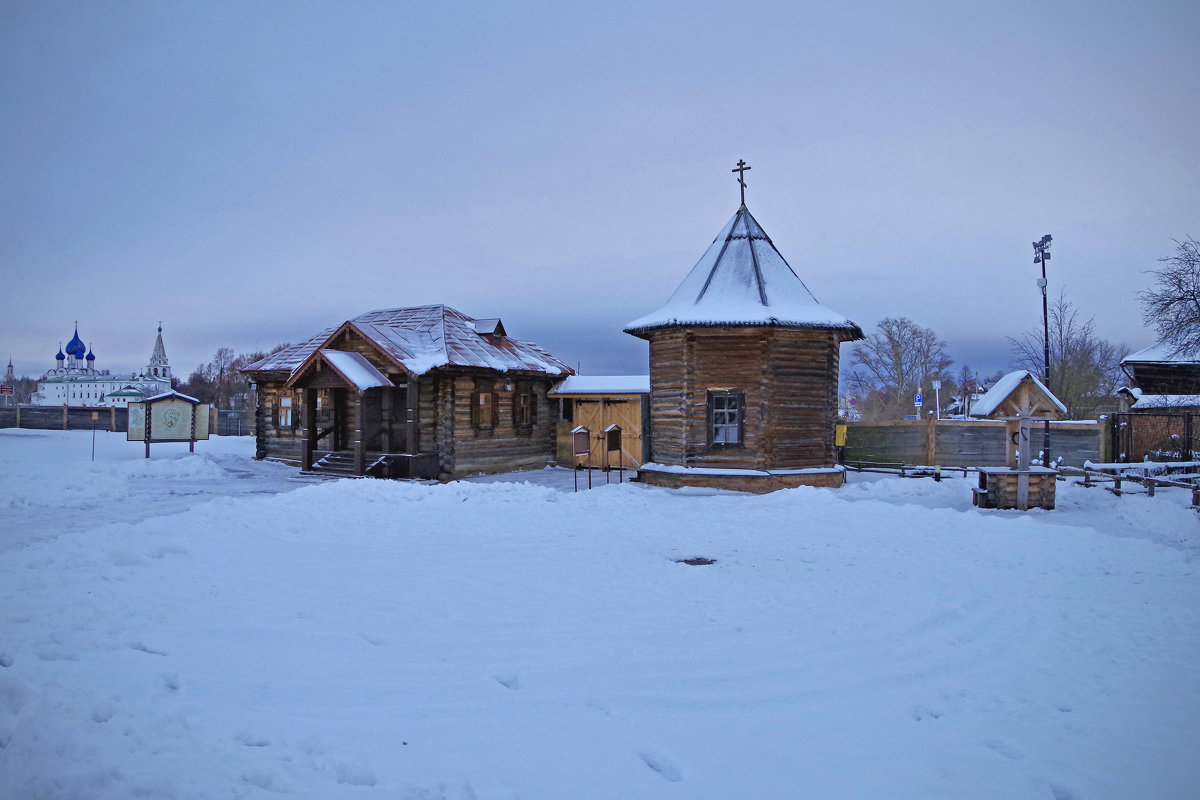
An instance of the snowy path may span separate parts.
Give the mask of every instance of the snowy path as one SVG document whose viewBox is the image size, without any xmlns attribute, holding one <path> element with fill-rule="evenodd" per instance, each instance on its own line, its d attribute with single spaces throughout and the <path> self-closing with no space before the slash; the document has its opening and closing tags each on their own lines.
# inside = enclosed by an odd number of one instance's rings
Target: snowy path
<svg viewBox="0 0 1200 800">
<path fill-rule="evenodd" d="M 1181 497 L 1117 498 L 1103 491 L 1063 486 L 1060 511 L 1020 513 L 971 510 L 967 481 L 886 480 L 766 496 L 692 495 L 625 484 L 581 493 L 493 479 L 435 487 L 361 480 L 327 482 L 284 494 L 291 470 L 234 460 L 242 441 L 213 442 L 253 477 L 215 474 L 225 456 L 162 458 L 151 481 L 114 449 L 106 471 L 62 456 L 80 437 L 56 434 L 43 440 L 0 438 L 7 513 L 36 518 L 40 501 L 50 513 L 60 487 L 115 482 L 94 496 L 93 518 L 46 539 L 47 526 L 7 532 L 0 558 L 0 796 L 40 798 L 212 797 L 551 798 L 1174 798 L 1191 796 L 1200 782 L 1200 584 L 1196 572 L 1200 525 Z M 694 555 L 717 560 L 707 567 L 677 563 Z M 171 494 L 174 485 L 204 487 L 199 494 Z M 562 486 L 562 473 L 527 476 Z"/>
</svg>

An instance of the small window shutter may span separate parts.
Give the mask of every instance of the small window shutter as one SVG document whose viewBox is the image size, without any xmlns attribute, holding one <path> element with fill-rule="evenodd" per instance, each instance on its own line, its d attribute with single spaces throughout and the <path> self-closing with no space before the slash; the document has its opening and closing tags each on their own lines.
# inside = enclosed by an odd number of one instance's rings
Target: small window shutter
<svg viewBox="0 0 1200 800">
<path fill-rule="evenodd" d="M 487 424 L 488 424 L 494 427 L 498 424 L 499 410 L 499 392 L 492 391 L 491 398 L 490 418 Z"/>
<path fill-rule="evenodd" d="M 529 422 L 532 424 L 537 424 L 537 419 L 538 396 L 535 389 L 535 385 L 531 383 L 528 387 L 529 415 Z"/>
<path fill-rule="evenodd" d="M 714 442 L 713 431 L 713 415 L 714 393 L 710 390 L 706 392 L 706 446 L 712 446 Z"/>
<path fill-rule="evenodd" d="M 737 413 L 738 411 L 738 444 L 745 444 L 745 416 L 746 412 L 745 401 L 745 391 L 737 391 L 735 394 L 738 406 Z"/>
<path fill-rule="evenodd" d="M 480 427 L 483 423 L 481 419 L 481 410 L 480 405 L 481 393 L 477 391 L 473 391 L 470 396 L 471 416 L 471 425 L 474 427 Z"/>
</svg>

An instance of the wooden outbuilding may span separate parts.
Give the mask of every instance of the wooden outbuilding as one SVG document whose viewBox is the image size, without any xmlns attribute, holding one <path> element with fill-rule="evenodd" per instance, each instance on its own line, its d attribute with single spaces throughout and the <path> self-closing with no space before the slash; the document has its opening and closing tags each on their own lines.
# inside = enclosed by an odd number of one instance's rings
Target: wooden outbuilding
<svg viewBox="0 0 1200 800">
<path fill-rule="evenodd" d="M 1182 395 L 1187 396 L 1200 395 L 1200 352 L 1178 348 L 1168 343 L 1159 342 L 1150 347 L 1127 355 L 1121 360 L 1120 365 L 1136 387 L 1145 395 L 1158 396 Z"/>
<path fill-rule="evenodd" d="M 373 311 L 324 330 L 304 342 L 263 358 L 242 370 L 255 382 L 258 457 L 286 461 L 307 470 L 401 478 L 448 478 L 477 473 L 541 467 L 554 458 L 556 420 L 546 393 L 572 369 L 533 343 L 510 338 L 499 318 L 473 319 L 444 304 Z"/>
<path fill-rule="evenodd" d="M 834 445 L 840 344 L 863 338 L 859 325 L 819 303 L 789 265 L 743 202 L 663 308 L 627 324 L 625 332 L 650 341 L 650 461 L 640 468 L 638 480 L 665 486 L 710 486 L 760 492 L 801 485 L 841 486 L 845 471 L 835 463 Z"/>
<path fill-rule="evenodd" d="M 649 419 L 650 380 L 648 375 L 616 376 L 586 376 L 574 375 L 567 378 L 550 392 L 550 397 L 561 402 L 558 436 L 558 463 L 571 466 L 575 458 L 570 432 L 579 427 L 587 428 L 590 442 L 590 465 L 598 468 L 638 470 L 648 459 L 648 441 L 644 435 Z M 621 430 L 621 444 L 618 462 L 615 454 L 608 451 L 605 433 L 615 424 Z"/>
</svg>

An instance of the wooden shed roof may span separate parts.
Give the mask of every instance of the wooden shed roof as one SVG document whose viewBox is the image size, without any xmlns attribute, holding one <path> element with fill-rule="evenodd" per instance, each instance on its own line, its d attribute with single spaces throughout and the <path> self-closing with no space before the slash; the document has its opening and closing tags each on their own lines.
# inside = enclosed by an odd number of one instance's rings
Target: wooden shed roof
<svg viewBox="0 0 1200 800">
<path fill-rule="evenodd" d="M 572 369 L 535 344 L 503 336 L 486 336 L 477 331 L 475 319 L 445 305 L 429 305 L 419 307 L 386 309 L 368 312 L 334 327 L 328 328 L 299 344 L 291 346 L 248 365 L 243 371 L 250 373 L 285 371 L 291 374 L 320 349 L 336 350 L 333 340 L 344 330 L 352 329 L 373 343 L 385 357 L 410 374 L 421 375 L 438 368 L 453 367 L 485 368 L 502 372 L 532 372 L 553 375 L 570 375 Z M 487 324 L 489 331 L 504 331 L 500 320 L 494 319 L 495 325 Z"/>
<path fill-rule="evenodd" d="M 1138 365 L 1143 364 L 1166 365 L 1200 365 L 1200 351 L 1178 347 L 1166 342 L 1158 342 L 1153 345 L 1125 356 L 1121 361 L 1121 365 Z"/>
<path fill-rule="evenodd" d="M 705 253 L 663 307 L 628 324 L 624 332 L 644 338 L 652 331 L 673 328 L 714 327 L 776 327 L 838 331 L 846 341 L 864 338 L 860 327 L 842 315 L 820 304 L 779 252 L 744 203 L 716 237 Z"/>
<path fill-rule="evenodd" d="M 590 376 L 573 375 L 568 377 L 548 393 L 552 397 L 630 395 L 639 394 L 648 395 L 650 391 L 650 375 Z"/>
</svg>

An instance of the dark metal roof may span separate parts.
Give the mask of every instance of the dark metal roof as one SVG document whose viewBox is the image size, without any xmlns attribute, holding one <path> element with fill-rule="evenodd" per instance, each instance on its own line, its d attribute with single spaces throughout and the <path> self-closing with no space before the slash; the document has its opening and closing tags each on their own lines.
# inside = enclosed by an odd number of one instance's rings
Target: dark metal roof
<svg viewBox="0 0 1200 800">
<path fill-rule="evenodd" d="M 255 373 L 285 371 L 290 374 L 320 348 L 337 348 L 332 340 L 344 329 L 351 328 L 375 344 L 386 357 L 410 374 L 421 375 L 433 369 L 447 367 L 474 367 L 506 372 L 534 372 L 552 375 L 572 375 L 571 368 L 535 344 L 507 337 L 484 336 L 476 331 L 476 320 L 444 304 L 418 307 L 385 309 L 368 312 L 334 327 L 328 328 L 299 344 L 291 346 L 251 364 L 242 371 Z M 497 318 L 495 326 L 487 325 L 487 329 L 504 331 Z"/>
</svg>

